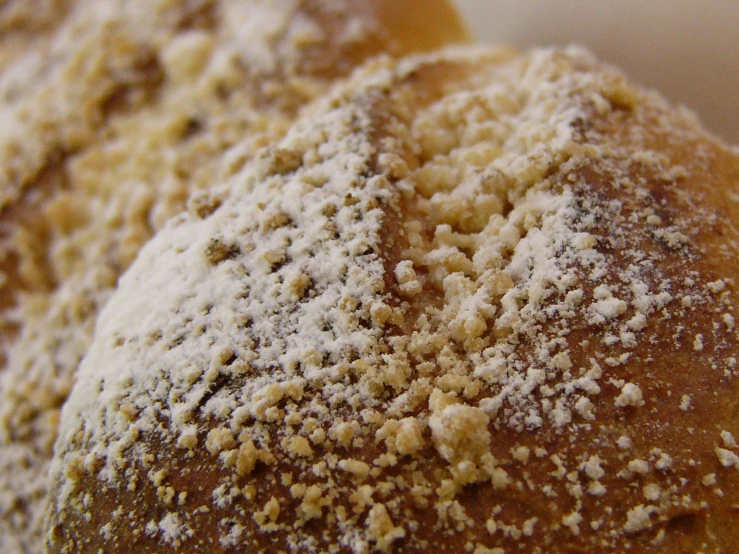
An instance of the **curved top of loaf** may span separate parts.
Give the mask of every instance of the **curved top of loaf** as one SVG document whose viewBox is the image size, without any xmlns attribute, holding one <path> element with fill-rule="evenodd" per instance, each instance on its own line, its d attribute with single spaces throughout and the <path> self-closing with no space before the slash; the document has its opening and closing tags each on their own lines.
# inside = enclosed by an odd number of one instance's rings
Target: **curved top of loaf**
<svg viewBox="0 0 739 554">
<path fill-rule="evenodd" d="M 670 108 L 658 95 L 637 88 L 581 50 L 539 50 L 520 56 L 504 50 L 472 49 L 370 64 L 307 113 L 278 145 L 266 149 L 217 193 L 199 197 L 146 246 L 105 309 L 64 415 L 53 469 L 54 500 L 48 542 L 58 552 L 71 540 L 95 550 L 134 544 L 141 553 L 169 548 L 220 552 L 248 544 L 253 551 L 450 552 L 634 551 L 725 548 L 732 543 L 739 475 L 735 320 L 736 192 L 739 164 L 735 154 L 703 132 L 690 114 Z"/>
<path fill-rule="evenodd" d="M 382 53 L 398 56 L 438 47 L 467 38 L 464 27 L 447 0 L 278 0 L 3 0 L 0 4 L 0 344 L 0 552 L 38 552 L 41 548 L 48 470 L 61 406 L 73 385 L 76 368 L 89 347 L 98 311 L 107 301 L 121 273 L 131 264 L 141 246 L 172 216 L 182 211 L 191 193 L 224 181 L 262 146 L 283 135 L 301 107 L 364 60 Z"/>
</svg>

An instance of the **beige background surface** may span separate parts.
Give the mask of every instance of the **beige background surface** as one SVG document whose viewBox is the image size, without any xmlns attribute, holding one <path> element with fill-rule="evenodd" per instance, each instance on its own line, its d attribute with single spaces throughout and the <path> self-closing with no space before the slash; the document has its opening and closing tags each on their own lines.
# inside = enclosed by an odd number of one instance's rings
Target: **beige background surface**
<svg viewBox="0 0 739 554">
<path fill-rule="evenodd" d="M 735 144 L 739 143 L 739 0 L 457 0 L 477 37 L 489 42 L 506 42 L 521 46 L 579 43 L 588 47 L 603 59 L 624 69 L 633 79 L 661 91 L 673 101 L 683 103 L 697 111 L 708 128 Z"/>
</svg>

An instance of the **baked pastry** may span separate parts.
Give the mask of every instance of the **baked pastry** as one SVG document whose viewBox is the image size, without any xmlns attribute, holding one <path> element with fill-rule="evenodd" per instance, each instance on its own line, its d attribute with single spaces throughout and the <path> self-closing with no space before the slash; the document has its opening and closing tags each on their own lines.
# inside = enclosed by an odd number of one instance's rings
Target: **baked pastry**
<svg viewBox="0 0 739 554">
<path fill-rule="evenodd" d="M 0 153 L 0 330 L 2 338 L 0 397 L 0 552 L 39 552 L 47 474 L 60 408 L 73 383 L 74 371 L 89 346 L 97 312 L 106 302 L 121 272 L 133 261 L 141 245 L 171 216 L 183 209 L 190 194 L 221 182 L 263 145 L 284 132 L 300 107 L 364 60 L 381 53 L 400 55 L 466 39 L 464 28 L 445 0 L 404 2 L 407 11 L 388 1 L 139 0 L 20 1 L 4 3 L 0 11 L 0 35 L 0 110 L 3 122 Z"/>
<path fill-rule="evenodd" d="M 203 210 L 201 202 L 173 220 L 144 248 L 99 318 L 95 338 L 63 414 L 52 474 L 52 508 L 48 522 L 48 552 L 468 552 L 476 554 L 582 552 L 732 552 L 739 540 L 739 417 L 738 345 L 735 314 L 739 157 L 702 129 L 693 115 L 630 83 L 580 49 L 538 50 L 520 56 L 507 50 L 478 48 L 370 63 L 298 121 L 284 138 L 225 183 L 231 194 L 218 208 Z"/>
<path fill-rule="evenodd" d="M 65 18 L 73 2 L 69 0 L 6 0 L 0 7 L 0 71 L 11 65 L 13 61 L 28 53 L 29 48 L 33 48 L 50 36 L 54 30 Z"/>
</svg>

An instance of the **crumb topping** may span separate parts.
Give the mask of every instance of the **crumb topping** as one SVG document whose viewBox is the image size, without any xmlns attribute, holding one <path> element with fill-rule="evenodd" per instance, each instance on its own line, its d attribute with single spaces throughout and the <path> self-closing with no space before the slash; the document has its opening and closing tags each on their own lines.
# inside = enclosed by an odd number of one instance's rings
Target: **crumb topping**
<svg viewBox="0 0 739 554">
<path fill-rule="evenodd" d="M 681 542 L 680 526 L 694 522 L 702 549 L 727 547 L 731 508 L 715 491 L 739 481 L 735 423 L 724 411 L 707 409 L 736 396 L 737 337 L 726 321 L 733 321 L 733 270 L 737 233 L 706 177 L 707 168 L 729 153 L 657 96 L 636 88 L 581 50 L 538 50 L 519 57 L 503 50 L 477 49 L 370 64 L 304 116 L 279 144 L 265 150 L 226 183 L 230 192 L 214 210 L 177 216 L 147 245 L 106 306 L 64 414 L 52 473 L 55 500 L 47 540 L 58 552 L 81 536 L 102 550 L 133 544 L 148 548 L 186 547 L 193 550 L 249 544 L 254 552 L 546 552 L 552 546 L 599 552 L 657 544 L 667 549 Z"/>
<path fill-rule="evenodd" d="M 259 0 L 105 0 L 4 1 L 0 11 L 0 117 L 3 129 L 0 145 L 0 363 L 4 367 L 0 383 L 0 550 L 7 552 L 39 551 L 49 465 L 61 407 L 73 385 L 75 369 L 90 346 L 96 315 L 107 302 L 122 272 L 132 263 L 142 245 L 173 216 L 188 206 L 196 217 L 206 218 L 224 199 L 211 189 L 234 173 L 263 146 L 283 134 L 300 108 L 365 58 L 381 52 L 397 54 L 464 38 L 462 29 L 451 20 L 443 35 L 432 29 L 419 45 L 390 25 L 378 2 L 302 0 L 274 2 Z M 190 535 L 171 532 L 180 520 L 174 515 L 152 524 L 151 533 L 174 545 Z M 215 264 L 236 254 L 214 237 L 207 254 Z M 306 275 L 290 275 L 289 293 L 299 297 L 311 288 Z M 147 416 L 132 402 L 119 406 L 121 415 L 131 422 Z M 286 171 L 297 161 L 287 152 L 274 163 Z M 277 229 L 289 223 L 278 213 L 266 224 Z M 279 263 L 279 249 L 264 253 L 265 263 Z M 179 442 L 194 447 L 198 435 L 183 433 Z M 229 406 L 212 402 L 212 412 L 225 413 Z M 247 372 L 251 366 L 241 360 L 235 365 Z"/>
</svg>

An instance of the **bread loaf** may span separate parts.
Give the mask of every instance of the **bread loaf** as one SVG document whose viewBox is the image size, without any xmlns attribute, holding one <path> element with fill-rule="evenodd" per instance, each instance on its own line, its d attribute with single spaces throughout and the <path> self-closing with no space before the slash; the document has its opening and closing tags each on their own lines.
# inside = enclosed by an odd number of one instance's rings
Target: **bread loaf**
<svg viewBox="0 0 739 554">
<path fill-rule="evenodd" d="M 739 480 L 736 276 L 739 157 L 701 128 L 693 115 L 640 88 L 580 49 L 538 50 L 522 55 L 506 50 L 478 48 L 370 63 L 315 106 L 285 136 L 224 182 L 230 195 L 219 204 L 204 200 L 173 220 L 146 246 L 103 311 L 65 411 L 52 470 L 52 508 L 48 524 L 49 552 L 326 552 L 469 553 L 731 552 L 736 548 Z"/>
<path fill-rule="evenodd" d="M 169 217 L 181 211 L 191 195 L 222 182 L 260 147 L 283 133 L 302 106 L 359 63 L 378 54 L 400 55 L 466 39 L 464 28 L 445 0 L 403 2 L 407 11 L 386 0 L 364 2 L 309 0 L 121 0 L 35 1 L 4 2 L 0 10 L 0 117 L 4 125 L 0 145 L 0 364 L 3 369 L 0 379 L 0 552 L 40 552 L 47 472 L 61 407 L 73 383 L 76 367 L 89 346 L 96 316 L 139 249 Z"/>
</svg>

